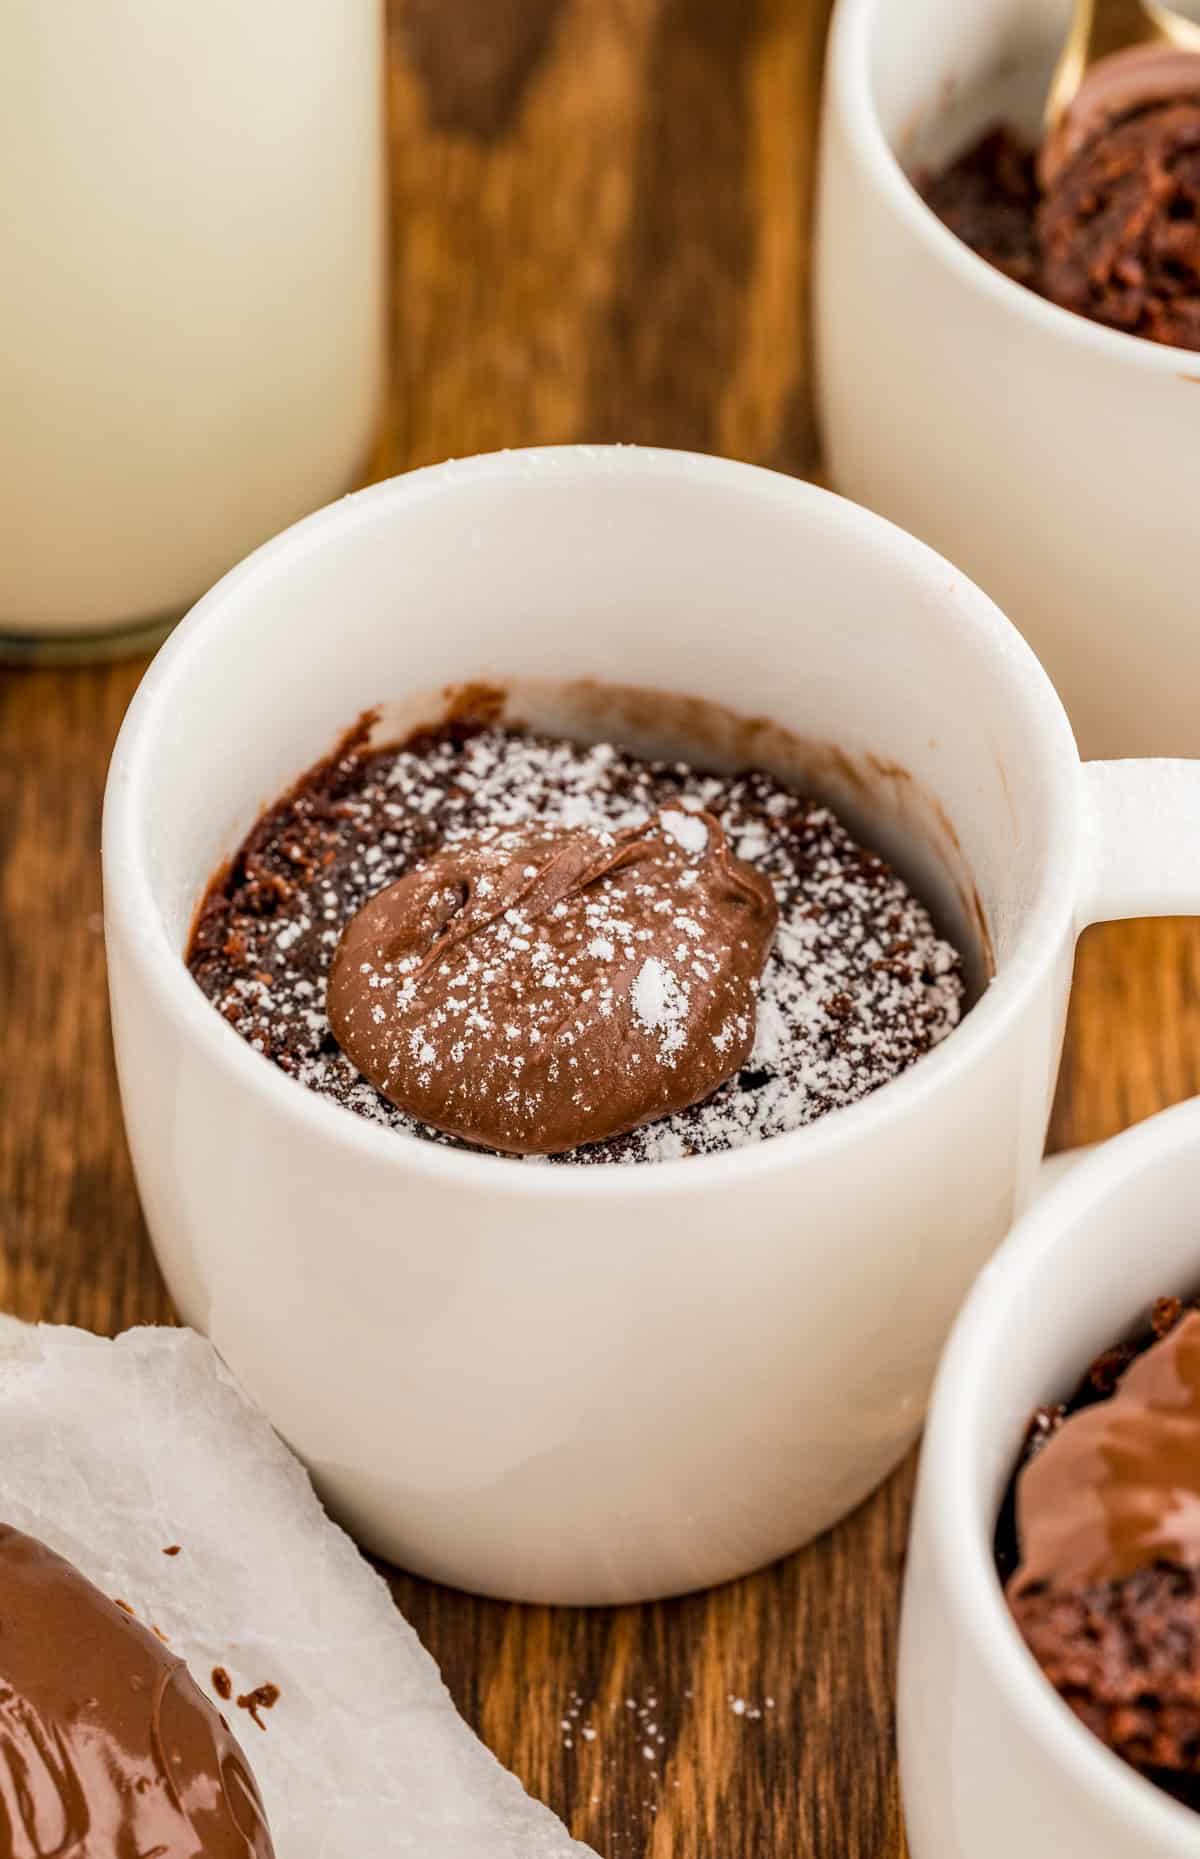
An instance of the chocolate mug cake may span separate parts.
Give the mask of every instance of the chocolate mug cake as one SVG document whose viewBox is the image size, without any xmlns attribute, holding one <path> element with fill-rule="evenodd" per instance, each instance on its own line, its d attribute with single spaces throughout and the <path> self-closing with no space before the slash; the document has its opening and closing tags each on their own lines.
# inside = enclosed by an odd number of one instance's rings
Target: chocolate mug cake
<svg viewBox="0 0 1200 1859">
<path fill-rule="evenodd" d="M 799 1127 L 880 1087 L 944 1039 L 960 1019 L 964 996 L 963 964 L 900 877 L 824 808 L 757 767 L 727 775 L 461 715 L 383 748 L 372 745 L 369 717 L 260 819 L 202 904 L 186 956 L 195 981 L 241 1036 L 302 1084 L 363 1116 L 423 1138 L 562 1163 L 641 1162 L 731 1149 Z"/>
<path fill-rule="evenodd" d="M 1089 73 L 1073 106 L 1040 150 L 1007 123 L 995 124 L 939 173 L 924 180 L 923 197 L 951 231 L 996 268 L 1055 303 L 1096 321 L 1163 344 L 1200 350 L 1200 54 L 1171 49 L 1139 47 L 1101 60 Z"/>
<path fill-rule="evenodd" d="M 998 1523 L 995 1557 L 1014 1619 L 1045 1676 L 1086 1726 L 1122 1758 L 1184 1803 L 1200 1811 L 1200 1309 L 1171 1296 L 1159 1300 L 1139 1334 L 1104 1351 L 1067 1402 L 1037 1410 Z"/>
</svg>

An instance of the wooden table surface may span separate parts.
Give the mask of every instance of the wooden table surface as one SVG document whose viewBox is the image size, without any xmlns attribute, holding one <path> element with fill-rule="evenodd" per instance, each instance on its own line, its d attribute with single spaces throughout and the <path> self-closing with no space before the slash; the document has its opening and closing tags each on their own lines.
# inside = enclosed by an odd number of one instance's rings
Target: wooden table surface
<svg viewBox="0 0 1200 1859">
<path fill-rule="evenodd" d="M 805 474 L 817 466 L 805 301 L 815 120 L 828 0 L 397 0 L 390 23 L 394 172 L 394 394 L 377 462 L 380 473 L 496 446 L 577 439 L 624 439 L 710 449 Z M 396 1597 L 440 1662 L 459 1706 L 504 1762 L 608 1859 L 890 1859 L 903 1851 L 891 1725 L 897 1595 L 911 1488 L 911 1465 L 828 1538 L 757 1577 L 687 1601 L 612 1612 L 557 1612 L 484 1603 L 397 1576 Z M 123 1137 L 109 1048 L 98 861 L 102 783 L 112 741 L 142 664 L 83 672 L 0 672 L 0 1306 L 23 1317 L 77 1323 L 105 1333 L 171 1315 L 142 1224 Z M 1093 930 L 1082 944 L 1053 1142 L 1090 1143 L 1200 1088 L 1200 926 L 1170 921 Z"/>
</svg>

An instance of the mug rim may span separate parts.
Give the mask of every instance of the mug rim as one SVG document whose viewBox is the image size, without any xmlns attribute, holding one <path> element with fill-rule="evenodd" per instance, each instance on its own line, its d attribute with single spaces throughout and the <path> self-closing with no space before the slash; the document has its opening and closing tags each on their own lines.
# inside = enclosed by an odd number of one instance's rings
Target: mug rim
<svg viewBox="0 0 1200 1859">
<path fill-rule="evenodd" d="M 922 1449 L 920 1527 L 929 1533 L 941 1589 L 952 1607 L 960 1639 L 970 1645 L 981 1671 L 1038 1746 L 1046 1746 L 1071 1783 L 1136 1830 L 1165 1859 L 1185 1859 L 1196 1851 L 1200 1814 L 1171 1797 L 1124 1762 L 1078 1720 L 1038 1668 L 1006 1606 L 991 1550 L 994 1518 L 982 1513 L 975 1490 L 980 1414 L 1001 1340 L 1019 1320 L 1019 1308 L 1032 1285 L 1060 1283 L 1061 1259 L 1075 1241 L 1080 1220 L 1104 1205 L 1116 1185 L 1149 1169 L 1165 1157 L 1200 1147 L 1200 1099 L 1189 1099 L 1156 1114 L 1106 1142 L 1079 1162 L 1026 1213 L 979 1275 L 954 1326 L 937 1375 Z"/>
<path fill-rule="evenodd" d="M 199 1045 L 236 1093 L 250 1092 L 312 1139 L 357 1153 L 365 1163 L 409 1170 L 492 1193 L 502 1189 L 559 1198 L 590 1194 L 645 1197 L 744 1182 L 869 1139 L 877 1125 L 904 1109 L 911 1110 L 969 1064 L 1023 1011 L 1079 902 L 1084 859 L 1082 765 L 1062 703 L 1032 649 L 986 594 L 936 552 L 886 520 L 812 483 L 752 464 L 664 448 L 587 444 L 510 450 L 448 461 L 386 479 L 324 507 L 266 542 L 227 573 L 183 618 L 145 673 L 122 722 L 106 783 L 102 834 L 106 921 L 120 922 L 137 972 L 188 1045 Z M 166 930 L 147 869 L 140 815 L 143 794 L 152 777 L 156 739 L 194 657 L 224 647 L 223 622 L 244 634 L 244 604 L 257 585 L 389 510 L 394 515 L 457 486 L 561 477 L 570 469 L 583 476 L 670 477 L 733 489 L 749 484 L 757 494 L 819 511 L 822 524 L 841 524 L 937 576 L 959 596 L 958 621 L 972 624 L 984 650 L 999 651 L 1018 669 L 1023 699 L 1060 782 L 1049 805 L 1050 833 L 1045 874 L 1004 965 L 953 1033 L 903 1073 L 861 1100 L 792 1131 L 725 1152 L 587 1169 L 515 1166 L 513 1157 L 459 1150 L 377 1125 L 292 1079 L 246 1043 L 199 990 Z"/>
<path fill-rule="evenodd" d="M 1154 341 L 1130 332 L 1115 329 L 1054 303 L 1012 279 L 975 252 L 939 219 L 918 192 L 886 135 L 876 107 L 870 75 L 872 31 L 886 0 L 838 0 L 829 43 L 827 110 L 836 103 L 839 119 L 879 192 L 883 194 L 895 218 L 931 261 L 1014 320 L 1020 319 L 1051 341 L 1073 344 L 1102 356 L 1107 364 L 1178 376 L 1182 361 L 1200 375 L 1198 351 Z"/>
</svg>

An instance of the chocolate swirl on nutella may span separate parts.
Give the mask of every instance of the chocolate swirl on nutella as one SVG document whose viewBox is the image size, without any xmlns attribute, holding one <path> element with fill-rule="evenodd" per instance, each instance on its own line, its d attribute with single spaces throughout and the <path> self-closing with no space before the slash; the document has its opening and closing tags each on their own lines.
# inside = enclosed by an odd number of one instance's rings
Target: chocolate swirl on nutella
<svg viewBox="0 0 1200 1859">
<path fill-rule="evenodd" d="M 1086 1586 L 1119 1581 L 1159 1562 L 1200 1570 L 1200 1314 L 1193 1314 L 1131 1364 L 1112 1396 L 1071 1415 L 1021 1472 L 1017 1488 L 1017 1524 L 1022 1562 L 1008 1586 L 1014 1600 L 1039 1586 Z"/>
<path fill-rule="evenodd" d="M 257 1788 L 241 1751 L 219 1715 L 169 1649 L 50 1549 L 13 1529 L 0 1525 L 0 1852 L 24 1859 L 187 1859 L 272 1859 L 273 1849 Z"/>
<path fill-rule="evenodd" d="M 328 1015 L 336 1038 L 355 1066 L 393 1103 L 432 1127 L 488 1149 L 511 1154 L 553 1154 L 606 1139 L 706 1098 L 744 1063 L 753 1045 L 757 986 L 776 926 L 777 904 L 769 880 L 732 856 L 719 822 L 707 812 L 666 809 L 647 825 L 611 832 L 537 825 L 474 835 L 447 846 L 359 910 L 339 941 L 328 988 Z"/>
</svg>

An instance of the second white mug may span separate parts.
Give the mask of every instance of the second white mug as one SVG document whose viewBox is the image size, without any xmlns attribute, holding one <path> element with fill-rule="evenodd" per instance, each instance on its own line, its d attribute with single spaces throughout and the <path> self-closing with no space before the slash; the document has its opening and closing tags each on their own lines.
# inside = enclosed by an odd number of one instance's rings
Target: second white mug
<svg viewBox="0 0 1200 1859">
<path fill-rule="evenodd" d="M 1200 448 L 1200 357 L 1098 325 L 1041 298 L 977 258 L 924 204 L 905 172 L 944 160 L 996 118 L 1015 118 L 1032 136 L 1070 10 L 1065 0 L 839 0 L 830 45 L 825 101 L 817 255 L 818 384 L 831 479 L 837 488 L 913 531 L 958 564 L 995 598 L 1035 648 L 1060 692 L 1087 755 L 1200 754 L 1200 644 L 1195 620 L 1200 551 L 1194 487 Z"/>
</svg>

